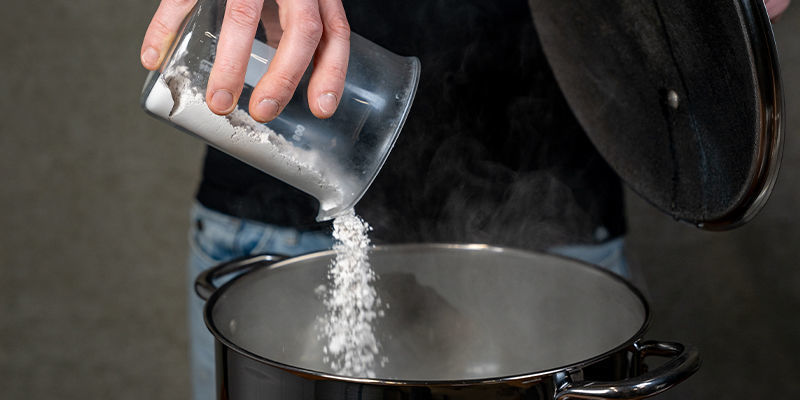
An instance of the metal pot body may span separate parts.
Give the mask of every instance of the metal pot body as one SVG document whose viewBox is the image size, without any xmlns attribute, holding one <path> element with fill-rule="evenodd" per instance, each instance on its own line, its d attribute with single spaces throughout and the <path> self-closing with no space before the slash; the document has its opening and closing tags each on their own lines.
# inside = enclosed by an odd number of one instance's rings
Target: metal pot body
<svg viewBox="0 0 800 400">
<path fill-rule="evenodd" d="M 376 369 L 376 378 L 340 376 L 326 365 L 315 325 L 324 308 L 313 290 L 326 283 L 326 271 L 333 253 L 323 252 L 283 260 L 276 256 L 261 256 L 221 265 L 198 277 L 198 293 L 207 300 L 205 315 L 207 325 L 216 338 L 217 382 L 219 399 L 490 399 L 641 398 L 657 394 L 693 374 L 700 365 L 695 349 L 675 343 L 640 341 L 649 321 L 648 305 L 640 293 L 628 283 L 603 270 L 574 260 L 536 253 L 478 245 L 398 245 L 373 248 L 369 257 L 379 277 L 375 289 L 390 307 L 375 326 L 387 364 Z M 653 355 L 671 358 L 653 371 L 646 372 L 644 358 Z M 218 289 L 213 283 L 216 277 L 235 274 L 240 275 Z"/>
</svg>

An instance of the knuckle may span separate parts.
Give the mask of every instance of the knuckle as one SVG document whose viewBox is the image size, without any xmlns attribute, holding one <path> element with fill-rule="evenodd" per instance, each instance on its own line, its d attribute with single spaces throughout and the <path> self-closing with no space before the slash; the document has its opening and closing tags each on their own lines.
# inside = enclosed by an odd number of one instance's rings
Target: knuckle
<svg viewBox="0 0 800 400">
<path fill-rule="evenodd" d="M 293 78 L 293 77 L 284 73 L 276 73 L 272 78 L 272 84 L 277 88 L 279 96 L 278 96 L 282 104 L 286 104 L 287 101 L 291 98 L 294 91 L 298 83 L 298 80 Z"/>
<path fill-rule="evenodd" d="M 342 15 L 335 15 L 337 16 L 330 17 L 325 26 L 326 33 L 330 35 L 340 39 L 349 41 L 351 32 L 350 28 L 349 23 L 346 17 Z"/>
<path fill-rule="evenodd" d="M 230 76 L 231 75 L 236 76 L 243 75 L 245 71 L 245 66 L 241 64 L 227 58 L 219 58 L 215 60 L 213 68 L 222 74 Z"/>
<path fill-rule="evenodd" d="M 345 80 L 347 71 L 344 65 L 336 63 L 336 64 L 325 66 L 325 75 L 334 79 L 343 81 Z"/>
<path fill-rule="evenodd" d="M 249 28 L 255 26 L 258 22 L 260 18 L 260 11 L 258 5 L 252 2 L 246 1 L 229 2 L 228 9 L 228 17 L 233 23 L 241 27 L 245 27 Z"/>
<path fill-rule="evenodd" d="M 156 34 L 160 37 L 166 37 L 172 34 L 172 31 L 166 23 L 160 18 L 153 18 L 151 23 L 151 27 Z"/>
<path fill-rule="evenodd" d="M 311 14 L 303 13 L 303 16 L 296 21 L 296 25 L 300 33 L 308 40 L 318 42 L 322 36 L 323 30 L 323 26 L 321 20 Z"/>
</svg>

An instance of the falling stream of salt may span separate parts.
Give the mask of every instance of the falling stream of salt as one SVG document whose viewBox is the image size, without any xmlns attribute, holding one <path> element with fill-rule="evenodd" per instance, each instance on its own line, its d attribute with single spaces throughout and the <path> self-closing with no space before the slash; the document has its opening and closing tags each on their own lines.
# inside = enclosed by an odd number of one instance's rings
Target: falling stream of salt
<svg viewBox="0 0 800 400">
<path fill-rule="evenodd" d="M 373 285 L 376 278 L 368 259 L 370 244 L 368 233 L 371 229 L 367 223 L 355 214 L 352 209 L 334 220 L 335 257 L 332 261 L 328 273 L 329 286 L 324 291 L 325 315 L 318 317 L 321 338 L 325 343 L 325 361 L 335 372 L 344 375 L 360 377 L 375 377 L 375 367 L 388 361 L 379 357 L 380 344 L 375 333 L 375 321 L 383 315 L 383 305 Z"/>
</svg>

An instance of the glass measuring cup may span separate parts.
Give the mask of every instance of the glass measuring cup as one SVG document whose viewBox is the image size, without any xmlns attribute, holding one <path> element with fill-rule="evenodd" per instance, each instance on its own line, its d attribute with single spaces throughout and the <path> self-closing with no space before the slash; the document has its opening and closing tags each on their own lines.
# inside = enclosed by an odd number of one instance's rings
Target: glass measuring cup
<svg viewBox="0 0 800 400">
<path fill-rule="evenodd" d="M 337 110 L 330 119 L 317 119 L 308 108 L 307 90 L 311 67 L 306 72 L 291 100 L 276 119 L 266 124 L 258 123 L 249 116 L 248 103 L 253 89 L 267 69 L 276 49 L 258 40 L 254 41 L 246 72 L 244 88 L 234 112 L 226 116 L 214 115 L 205 104 L 205 94 L 225 9 L 226 0 L 200 0 L 188 16 L 161 67 L 147 76 L 140 101 L 148 113 L 196 136 L 217 148 L 315 197 L 320 204 L 317 220 L 321 221 L 333 218 L 352 208 L 364 194 L 384 163 L 398 136 L 412 103 L 420 74 L 420 64 L 418 58 L 398 56 L 353 33 L 350 40 L 350 55 L 344 91 Z"/>
</svg>

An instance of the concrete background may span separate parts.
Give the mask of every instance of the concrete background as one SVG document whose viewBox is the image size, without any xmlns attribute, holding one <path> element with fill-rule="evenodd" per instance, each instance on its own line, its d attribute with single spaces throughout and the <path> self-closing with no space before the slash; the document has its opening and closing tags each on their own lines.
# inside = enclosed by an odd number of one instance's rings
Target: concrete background
<svg viewBox="0 0 800 400">
<path fill-rule="evenodd" d="M 156 1 L 54 1 L 45 2 L 15 2 L 4 6 L 0 18 L 0 35 L 4 40 L 0 69 L 0 314 L 0 385 L 5 399 L 189 398 L 186 354 L 184 266 L 189 205 L 198 178 L 202 144 L 145 115 L 137 105 L 145 73 L 138 64 L 140 39 L 156 6 Z M 800 5 L 794 5 L 776 26 L 786 88 L 788 137 L 781 175 L 771 200 L 756 221 L 736 231 L 712 234 L 673 222 L 633 196 L 628 196 L 630 221 L 630 260 L 642 269 L 652 300 L 654 322 L 648 337 L 692 343 L 700 348 L 705 363 L 697 375 L 660 398 L 791 398 L 800 388 L 799 363 L 792 346 L 799 340 L 800 280 L 796 259 L 800 253 L 800 184 L 800 146 L 794 127 L 800 125 Z"/>
</svg>

